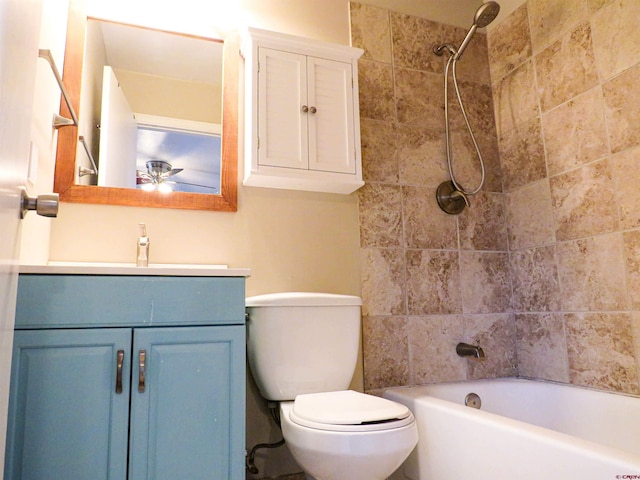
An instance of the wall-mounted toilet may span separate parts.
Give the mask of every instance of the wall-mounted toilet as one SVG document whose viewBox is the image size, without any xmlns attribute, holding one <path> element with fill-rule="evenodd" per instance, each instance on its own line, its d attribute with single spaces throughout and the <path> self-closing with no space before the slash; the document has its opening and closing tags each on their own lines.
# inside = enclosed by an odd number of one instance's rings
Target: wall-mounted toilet
<svg viewBox="0 0 640 480">
<path fill-rule="evenodd" d="M 251 371 L 262 396 L 268 400 L 279 401 L 283 435 L 294 458 L 307 474 L 319 480 L 382 480 L 392 474 L 412 451 L 419 439 L 413 415 L 404 405 L 374 396 L 347 390 L 355 369 L 359 341 L 361 298 L 353 296 L 314 293 L 279 293 L 246 298 L 246 305 L 249 316 L 247 324 L 247 350 Z"/>
</svg>

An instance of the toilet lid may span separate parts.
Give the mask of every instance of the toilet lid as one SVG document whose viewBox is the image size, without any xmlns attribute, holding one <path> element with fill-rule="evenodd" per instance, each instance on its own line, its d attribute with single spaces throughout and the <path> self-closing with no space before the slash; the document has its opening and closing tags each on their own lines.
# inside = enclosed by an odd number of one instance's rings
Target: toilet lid
<svg viewBox="0 0 640 480">
<path fill-rule="evenodd" d="M 349 390 L 343 391 L 318 393 L 298 395 L 295 400 L 292 411 L 293 417 L 308 423 L 330 425 L 346 425 L 379 424 L 384 422 L 407 419 L 413 417 L 409 409 L 404 405 L 382 398 Z"/>
</svg>

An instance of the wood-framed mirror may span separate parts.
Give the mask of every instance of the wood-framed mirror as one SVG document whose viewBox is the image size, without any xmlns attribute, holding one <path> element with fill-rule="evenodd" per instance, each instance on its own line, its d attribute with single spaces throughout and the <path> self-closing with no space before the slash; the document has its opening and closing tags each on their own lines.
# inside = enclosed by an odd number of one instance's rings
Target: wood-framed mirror
<svg viewBox="0 0 640 480">
<path fill-rule="evenodd" d="M 75 157 L 81 153 L 79 137 L 83 135 L 76 124 L 59 128 L 54 179 L 54 191 L 60 194 L 60 200 L 64 202 L 202 210 L 224 211 L 231 212 L 237 211 L 238 139 L 239 39 L 237 32 L 228 32 L 217 38 L 197 37 L 201 40 L 222 43 L 222 82 L 221 143 L 218 193 L 197 193 L 185 191 L 172 191 L 168 194 L 158 190 L 149 191 L 133 188 L 79 184 L 79 168 Z M 88 17 L 84 0 L 70 0 L 63 74 L 63 81 L 67 90 L 70 102 L 78 117 L 82 120 L 81 92 L 87 33 Z M 63 97 L 60 106 L 60 116 L 72 118 Z M 189 36 L 174 32 L 163 32 L 176 35 Z"/>
</svg>

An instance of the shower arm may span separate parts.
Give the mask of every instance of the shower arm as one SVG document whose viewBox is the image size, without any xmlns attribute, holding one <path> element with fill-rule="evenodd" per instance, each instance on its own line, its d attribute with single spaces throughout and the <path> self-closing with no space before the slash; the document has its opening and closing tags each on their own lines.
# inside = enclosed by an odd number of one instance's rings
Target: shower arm
<svg viewBox="0 0 640 480">
<path fill-rule="evenodd" d="M 457 52 L 456 48 L 451 44 L 440 44 L 442 45 L 435 46 L 433 47 L 433 51 L 436 55 L 441 56 L 443 55 L 445 50 L 447 50 L 451 56 L 455 56 Z"/>
</svg>

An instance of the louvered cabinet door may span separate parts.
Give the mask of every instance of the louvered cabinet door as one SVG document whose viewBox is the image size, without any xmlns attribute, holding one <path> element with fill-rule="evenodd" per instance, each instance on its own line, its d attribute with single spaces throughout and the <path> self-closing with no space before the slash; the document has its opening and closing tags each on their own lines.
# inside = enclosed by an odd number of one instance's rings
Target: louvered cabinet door
<svg viewBox="0 0 640 480">
<path fill-rule="evenodd" d="M 304 110 L 307 100 L 306 56 L 262 47 L 259 51 L 258 91 L 258 143 L 258 165 L 299 169 L 308 169 L 308 115 Z"/>
<path fill-rule="evenodd" d="M 354 122 L 352 65 L 348 63 L 312 57 L 307 57 L 309 118 L 309 169 L 319 171 L 352 174 L 356 174 L 356 156 L 354 130 Z"/>
</svg>

